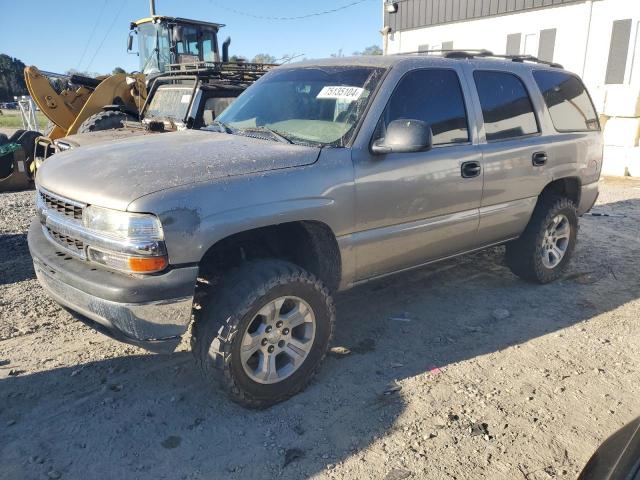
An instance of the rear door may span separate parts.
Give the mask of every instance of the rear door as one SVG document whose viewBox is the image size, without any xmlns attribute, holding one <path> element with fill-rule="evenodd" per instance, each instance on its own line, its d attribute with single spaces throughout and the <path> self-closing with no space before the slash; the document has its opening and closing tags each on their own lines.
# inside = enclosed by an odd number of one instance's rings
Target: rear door
<svg viewBox="0 0 640 480">
<path fill-rule="evenodd" d="M 531 87 L 520 74 L 505 71 L 488 69 L 473 69 L 472 76 L 481 113 L 481 132 L 480 149 L 482 153 L 484 168 L 484 188 L 479 214 L 478 241 L 483 244 L 490 244 L 519 236 L 527 224 L 536 202 L 537 197 L 549 180 L 546 164 L 546 140 L 543 136 L 539 118 L 541 111 L 536 111 L 530 91 Z"/>
<path fill-rule="evenodd" d="M 368 132 L 364 126 L 353 149 L 356 190 L 356 231 L 352 239 L 357 259 L 357 278 L 361 280 L 420 264 L 466 250 L 475 245 L 475 235 L 478 225 L 478 213 L 482 192 L 481 156 L 478 147 L 473 141 L 473 131 L 469 126 L 469 105 L 464 93 L 459 64 L 448 68 L 395 69 L 384 84 L 396 85 L 386 104 L 375 106 L 367 117 Z M 433 147 L 430 151 L 373 155 L 370 150 L 371 142 L 383 136 L 387 124 L 396 119 L 409 119 L 422 120 L 431 126 L 433 134 Z M 463 175 L 465 168 L 474 174 Z"/>
</svg>

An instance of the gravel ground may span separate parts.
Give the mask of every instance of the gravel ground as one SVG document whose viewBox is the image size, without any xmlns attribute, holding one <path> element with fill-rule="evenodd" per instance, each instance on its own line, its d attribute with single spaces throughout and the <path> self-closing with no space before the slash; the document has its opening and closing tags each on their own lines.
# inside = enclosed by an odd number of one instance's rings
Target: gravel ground
<svg viewBox="0 0 640 480">
<path fill-rule="evenodd" d="M 576 255 L 564 279 L 542 287 L 518 281 L 503 264 L 503 251 L 499 248 L 375 282 L 337 296 L 337 331 L 333 349 L 316 381 L 303 394 L 263 412 L 247 411 L 229 402 L 219 390 L 202 385 L 184 341 L 175 355 L 158 356 L 108 339 L 77 322 L 45 296 L 34 277 L 26 245 L 26 230 L 33 212 L 33 192 L 0 194 L 0 479 L 73 479 L 96 478 L 187 479 L 336 478 L 523 479 L 574 478 L 601 441 L 640 412 L 640 336 L 637 328 L 639 312 L 640 181 L 605 179 L 595 211 L 613 214 L 608 217 L 584 216 Z"/>
</svg>

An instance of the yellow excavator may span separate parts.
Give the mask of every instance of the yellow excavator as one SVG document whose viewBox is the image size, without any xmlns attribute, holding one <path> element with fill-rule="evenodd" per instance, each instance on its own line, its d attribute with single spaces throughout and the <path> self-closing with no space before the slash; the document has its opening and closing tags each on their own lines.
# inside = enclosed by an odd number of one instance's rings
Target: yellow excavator
<svg viewBox="0 0 640 480">
<path fill-rule="evenodd" d="M 25 161 L 6 165 L 5 172 L 9 174 L 4 178 L 0 168 L 0 191 L 6 190 L 5 185 L 16 184 L 8 178 L 14 175 L 33 179 L 37 166 L 34 160 L 38 153 L 51 147 L 52 141 L 72 134 L 113 128 L 127 118 L 137 119 L 147 97 L 147 90 L 154 78 L 164 73 L 170 65 L 204 62 L 228 62 L 228 47 L 230 40 L 225 41 L 220 56 L 217 34 L 223 24 L 159 15 L 155 14 L 155 0 L 150 0 L 150 16 L 130 23 L 127 50 L 131 53 L 136 36 L 138 45 L 139 71 L 131 74 L 118 74 L 93 78 L 80 75 L 62 75 L 41 71 L 33 66 L 26 67 L 24 73 L 29 94 L 42 113 L 50 120 L 52 128 L 45 135 L 37 138 L 34 145 L 23 145 Z M 51 77 L 61 78 L 66 84 L 66 88 L 58 92 L 50 82 Z"/>
</svg>

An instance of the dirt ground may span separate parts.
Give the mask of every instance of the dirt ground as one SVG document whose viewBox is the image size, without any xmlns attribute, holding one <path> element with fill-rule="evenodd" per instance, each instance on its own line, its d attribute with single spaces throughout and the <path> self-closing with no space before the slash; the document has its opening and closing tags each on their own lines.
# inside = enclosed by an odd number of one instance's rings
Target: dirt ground
<svg viewBox="0 0 640 480">
<path fill-rule="evenodd" d="M 34 212 L 33 191 L 0 195 L 0 479 L 269 479 L 419 479 L 523 479 L 574 478 L 602 440 L 640 413 L 640 268 L 640 181 L 605 179 L 595 211 L 612 216 L 583 216 L 576 255 L 563 280 L 540 287 L 516 279 L 504 265 L 501 248 L 464 257 L 359 287 L 337 296 L 336 348 L 320 372 L 308 390 L 285 403 L 264 411 L 249 411 L 230 403 L 218 389 L 204 386 L 196 371 L 185 341 L 174 355 L 158 356 L 112 341 L 75 321 L 46 297 L 34 278 L 26 243 L 27 225 Z"/>
</svg>

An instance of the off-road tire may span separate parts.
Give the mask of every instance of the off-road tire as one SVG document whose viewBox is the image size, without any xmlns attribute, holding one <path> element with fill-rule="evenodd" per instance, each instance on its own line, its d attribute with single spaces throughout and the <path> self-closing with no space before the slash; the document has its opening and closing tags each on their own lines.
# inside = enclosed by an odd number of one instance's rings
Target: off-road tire
<svg viewBox="0 0 640 480">
<path fill-rule="evenodd" d="M 514 274 L 525 280 L 542 284 L 548 283 L 559 278 L 569 262 L 575 248 L 578 229 L 578 217 L 575 204 L 567 198 L 550 195 L 539 198 L 531 218 L 524 232 L 518 239 L 508 243 L 506 247 L 506 263 Z M 571 228 L 568 246 L 560 263 L 553 268 L 547 268 L 542 261 L 542 245 L 545 231 L 555 217 L 560 214 L 566 215 Z"/>
<path fill-rule="evenodd" d="M 122 128 L 124 127 L 124 122 L 128 120 L 133 120 L 133 117 L 123 112 L 112 110 L 102 111 L 92 115 L 83 121 L 78 129 L 78 133 L 83 133 Z"/>
<path fill-rule="evenodd" d="M 300 392 L 307 386 L 319 368 L 328 348 L 332 336 L 335 319 L 335 308 L 329 290 L 320 280 L 297 265 L 282 260 L 268 259 L 247 262 L 224 275 L 223 283 L 217 291 L 205 298 L 192 326 L 191 347 L 197 363 L 207 383 L 218 380 L 234 401 L 248 408 L 262 409 L 283 401 Z M 243 334 L 259 309 L 271 300 L 285 295 L 294 295 L 306 301 L 313 311 L 316 323 L 316 332 L 310 352 L 298 369 L 288 377 L 279 382 L 271 384 L 260 384 L 252 380 L 245 372 L 240 361 L 239 350 Z"/>
</svg>

